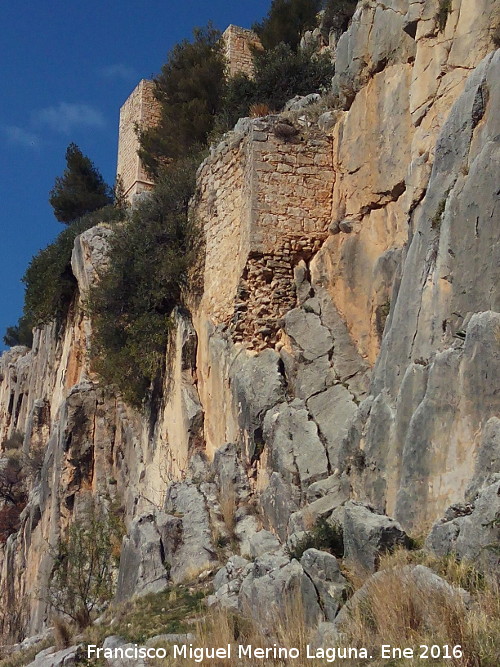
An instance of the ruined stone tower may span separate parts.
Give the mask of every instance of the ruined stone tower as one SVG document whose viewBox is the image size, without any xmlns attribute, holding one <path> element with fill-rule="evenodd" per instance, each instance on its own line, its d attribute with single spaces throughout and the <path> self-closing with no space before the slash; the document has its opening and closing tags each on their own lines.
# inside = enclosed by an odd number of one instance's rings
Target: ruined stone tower
<svg viewBox="0 0 500 667">
<path fill-rule="evenodd" d="M 142 79 L 120 109 L 117 170 L 117 176 L 121 177 L 123 184 L 125 196 L 130 203 L 134 196 L 151 189 L 154 184 L 146 172 L 138 155 L 139 145 L 136 128 L 148 128 L 158 123 L 160 116 L 160 107 L 154 95 L 154 81 Z M 228 65 L 228 76 L 234 76 L 239 73 L 244 73 L 252 77 L 253 69 L 251 47 L 260 45 L 259 39 L 253 31 L 231 25 L 223 32 L 224 50 Z"/>
<path fill-rule="evenodd" d="M 160 113 L 159 105 L 154 96 L 154 81 L 142 79 L 120 109 L 117 174 L 121 177 L 126 198 L 131 201 L 136 194 L 152 189 L 153 183 L 146 172 L 138 155 L 139 143 L 135 126 L 146 127 L 151 127 L 159 121 Z"/>
</svg>

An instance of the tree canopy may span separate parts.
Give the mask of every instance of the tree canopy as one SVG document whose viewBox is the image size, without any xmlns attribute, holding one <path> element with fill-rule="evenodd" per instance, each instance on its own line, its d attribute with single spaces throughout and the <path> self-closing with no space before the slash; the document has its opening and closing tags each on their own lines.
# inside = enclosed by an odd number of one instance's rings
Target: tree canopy
<svg viewBox="0 0 500 667">
<path fill-rule="evenodd" d="M 56 178 L 55 184 L 50 193 L 49 201 L 54 210 L 54 215 L 58 221 L 68 224 L 72 222 L 86 214 L 113 203 L 113 199 L 111 189 L 105 182 L 101 174 L 88 157 L 84 155 L 76 144 L 71 143 L 66 150 L 66 158 L 67 166 L 62 176 Z"/>
<path fill-rule="evenodd" d="M 298 47 L 302 34 L 306 30 L 316 27 L 318 14 L 322 8 L 322 0 L 273 0 L 267 15 L 260 23 L 254 24 L 253 28 L 258 35 L 265 49 L 272 49 L 282 42 L 294 49 Z"/>
<path fill-rule="evenodd" d="M 213 127 L 215 114 L 219 110 L 225 84 L 225 60 L 220 39 L 222 34 L 210 25 L 204 28 L 198 28 L 193 31 L 193 41 L 185 40 L 173 47 L 160 73 L 155 79 L 156 89 L 155 94 L 161 105 L 161 119 L 157 126 L 139 131 L 139 139 L 141 147 L 139 154 L 147 171 L 156 179 L 161 169 L 169 160 L 181 157 L 206 145 L 208 137 Z"/>
</svg>

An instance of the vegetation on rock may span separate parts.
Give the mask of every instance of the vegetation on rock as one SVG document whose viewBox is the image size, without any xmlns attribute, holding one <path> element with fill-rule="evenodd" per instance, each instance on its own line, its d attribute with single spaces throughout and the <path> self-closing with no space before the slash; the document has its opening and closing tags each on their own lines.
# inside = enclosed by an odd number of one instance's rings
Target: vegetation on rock
<svg viewBox="0 0 500 667">
<path fill-rule="evenodd" d="M 52 554 L 54 558 L 54 566 L 47 593 L 47 601 L 52 609 L 70 618 L 81 628 L 87 627 L 92 619 L 92 613 L 103 608 L 111 599 L 113 592 L 113 565 L 111 557 L 114 526 L 113 519 L 102 510 L 92 505 L 84 518 L 75 520 L 71 525 L 66 536 L 60 540 L 57 550 Z"/>
<path fill-rule="evenodd" d="M 334 66 L 329 54 L 315 55 L 311 49 L 294 51 L 288 44 L 282 43 L 270 50 L 254 53 L 255 72 L 253 80 L 244 74 L 237 75 L 228 82 L 221 111 L 218 117 L 218 127 L 224 131 L 228 130 L 241 118 L 249 115 L 252 108 L 260 104 L 275 112 L 280 111 L 289 99 L 295 96 L 318 92 L 328 85 L 334 73 Z"/>
<path fill-rule="evenodd" d="M 331 31 L 339 35 L 347 29 L 350 20 L 357 6 L 357 0 L 326 0 L 323 14 L 321 22 L 321 31 L 326 39 Z"/>
<path fill-rule="evenodd" d="M 5 345 L 11 347 L 21 345 L 28 347 L 32 347 L 33 339 L 32 324 L 26 316 L 21 316 L 18 322 L 18 324 L 7 328 L 3 338 Z"/>
<path fill-rule="evenodd" d="M 75 292 L 76 282 L 71 270 L 71 257 L 75 238 L 83 232 L 101 222 L 108 222 L 120 220 L 123 214 L 120 210 L 109 205 L 107 207 L 86 215 L 74 222 L 61 232 L 54 242 L 34 256 L 29 265 L 23 278 L 26 288 L 24 310 L 24 318 L 34 326 L 43 325 L 55 319 L 61 320 L 66 314 Z"/>
<path fill-rule="evenodd" d="M 160 380 L 163 371 L 171 315 L 174 308 L 182 303 L 182 292 L 187 283 L 189 270 L 194 260 L 197 235 L 195 222 L 188 219 L 188 205 L 195 188 L 196 169 L 201 158 L 198 154 L 176 161 L 164 170 L 153 192 L 140 202 L 134 210 L 129 221 L 117 228 L 110 240 L 109 267 L 99 282 L 90 291 L 88 304 L 93 323 L 92 355 L 95 368 L 107 383 L 117 388 L 128 402 L 139 407 L 154 380 Z"/>
<path fill-rule="evenodd" d="M 300 559 L 305 551 L 312 548 L 327 551 L 340 558 L 344 555 L 343 533 L 342 528 L 339 524 L 329 522 L 324 518 L 319 518 L 311 530 L 295 543 L 288 551 L 290 558 Z"/>
<path fill-rule="evenodd" d="M 322 7 L 322 0 L 272 0 L 268 14 L 261 22 L 255 23 L 252 27 L 259 37 L 265 49 L 272 49 L 281 43 L 285 43 L 295 50 L 299 45 L 301 37 L 304 31 L 314 28 L 317 24 L 317 17 Z"/>
<path fill-rule="evenodd" d="M 141 147 L 139 154 L 147 170 L 154 179 L 158 177 L 162 169 L 169 160 L 179 158 L 206 145 L 208 137 L 212 129 L 215 115 L 220 108 L 224 84 L 225 61 L 222 50 L 221 34 L 209 24 L 205 29 L 194 29 L 194 41 L 185 40 L 173 47 L 160 73 L 155 79 L 156 88 L 155 95 L 161 103 L 161 117 L 157 126 L 142 130 L 138 128 L 139 138 Z"/>
<path fill-rule="evenodd" d="M 56 178 L 55 184 L 50 193 L 49 201 L 54 210 L 54 214 L 57 220 L 67 224 L 71 223 L 85 215 L 109 205 L 113 202 L 112 192 L 100 173 L 88 157 L 83 154 L 76 144 L 72 143 L 67 148 L 65 157 L 67 166 L 62 176 Z"/>
</svg>

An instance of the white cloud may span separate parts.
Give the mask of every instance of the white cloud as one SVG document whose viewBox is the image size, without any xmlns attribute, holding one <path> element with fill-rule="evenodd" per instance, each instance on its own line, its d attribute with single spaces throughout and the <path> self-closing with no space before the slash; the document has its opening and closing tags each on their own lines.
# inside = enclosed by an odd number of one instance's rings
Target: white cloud
<svg viewBox="0 0 500 667">
<path fill-rule="evenodd" d="M 9 143 L 20 145 L 29 148 L 38 148 L 40 144 L 40 138 L 34 133 L 17 126 L 10 125 L 2 127 L 2 130 Z"/>
<path fill-rule="evenodd" d="M 57 132 L 68 134 L 78 127 L 102 128 L 105 124 L 104 117 L 100 111 L 86 104 L 60 102 L 57 106 L 48 107 L 40 110 L 34 113 L 33 119 L 36 124 L 46 126 Z"/>
<path fill-rule="evenodd" d="M 137 73 L 135 69 L 126 65 L 122 63 L 117 63 L 105 67 L 100 70 L 100 74 L 104 77 L 112 79 L 120 79 L 126 81 L 137 79 L 138 77 Z"/>
</svg>

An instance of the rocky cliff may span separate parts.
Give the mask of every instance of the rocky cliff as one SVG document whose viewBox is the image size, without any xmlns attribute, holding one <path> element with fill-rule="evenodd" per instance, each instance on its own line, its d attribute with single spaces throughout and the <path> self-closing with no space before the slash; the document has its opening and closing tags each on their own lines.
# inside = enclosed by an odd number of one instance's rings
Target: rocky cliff
<svg viewBox="0 0 500 667">
<path fill-rule="evenodd" d="M 33 349 L 14 348 L 0 357 L 0 435 L 3 440 L 16 431 L 24 433 L 23 451 L 43 449 L 43 466 L 32 480 L 19 528 L 0 548 L 0 593 L 4 606 L 4 629 L 32 635 L 51 620 L 44 595 L 60 533 L 85 512 L 91 497 L 106 508 L 122 507 L 126 529 L 117 576 L 117 600 L 213 573 L 231 558 L 215 578 L 212 602 L 252 611 L 264 624 L 271 596 L 299 581 L 310 619 L 333 621 L 344 598 L 345 582 L 332 555 L 316 552 L 291 561 L 289 553 L 319 517 L 343 526 L 345 556 L 373 571 L 382 546 L 407 543 L 407 534 L 428 534 L 428 549 L 472 558 L 490 569 L 498 566 L 498 553 L 484 548 L 498 541 L 500 442 L 499 164 L 500 56 L 493 43 L 499 8 L 494 0 L 453 0 L 443 22 L 436 0 L 361 1 L 349 27 L 336 44 L 336 72 L 331 89 L 336 108 L 311 121 L 305 108 L 293 117 L 299 132 L 292 142 L 280 130 L 280 117 L 240 121 L 199 168 L 195 213 L 206 234 L 201 296 L 187 312 L 177 311 L 161 405 L 154 413 L 139 414 L 100 384 L 88 363 L 91 326 L 85 312 L 85 293 L 105 265 L 108 226 L 98 226 L 77 237 L 71 264 L 79 289 L 66 322 L 36 330 Z"/>
</svg>

